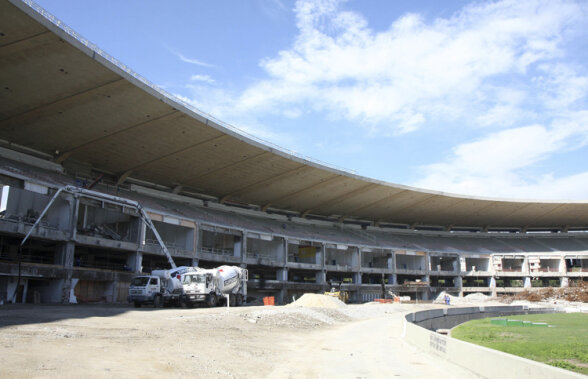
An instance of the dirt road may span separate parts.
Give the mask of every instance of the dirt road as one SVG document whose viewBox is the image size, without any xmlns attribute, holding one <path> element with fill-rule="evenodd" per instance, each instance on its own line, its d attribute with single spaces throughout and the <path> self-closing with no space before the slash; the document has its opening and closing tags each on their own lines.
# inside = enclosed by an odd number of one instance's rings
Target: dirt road
<svg viewBox="0 0 588 379">
<path fill-rule="evenodd" d="M 85 306 L 0 306 L 0 377 L 118 377 L 192 377 L 255 378 L 259 377 L 286 378 L 342 377 L 346 378 L 413 377 L 472 377 L 471 373 L 436 358 L 423 354 L 399 338 L 402 326 L 402 312 L 416 306 L 380 305 L 350 305 L 342 309 L 290 309 L 283 307 L 246 307 L 226 309 L 133 309 L 129 307 Z"/>
</svg>

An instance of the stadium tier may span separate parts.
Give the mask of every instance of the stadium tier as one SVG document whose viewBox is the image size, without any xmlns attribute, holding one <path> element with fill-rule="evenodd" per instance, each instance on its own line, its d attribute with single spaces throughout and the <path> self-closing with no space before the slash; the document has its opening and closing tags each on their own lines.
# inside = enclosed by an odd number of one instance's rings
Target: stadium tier
<svg viewBox="0 0 588 379">
<path fill-rule="evenodd" d="M 392 293 L 428 300 L 442 291 L 458 294 L 478 292 L 489 294 L 514 293 L 531 287 L 566 286 L 575 281 L 588 279 L 588 202 L 521 201 L 470 197 L 423 190 L 369 179 L 298 155 L 244 133 L 172 97 L 112 57 L 30 1 L 0 0 L 0 182 L 3 186 L 0 208 L 0 302 L 124 302 L 132 275 L 168 266 L 163 250 L 134 203 L 146 210 L 176 264 L 212 267 L 227 263 L 248 267 L 250 296 L 275 295 L 281 304 L 304 292 L 328 290 L 335 283 L 350 292 L 352 301 L 367 301 Z M 63 188 L 85 188 L 78 192 Z"/>
</svg>

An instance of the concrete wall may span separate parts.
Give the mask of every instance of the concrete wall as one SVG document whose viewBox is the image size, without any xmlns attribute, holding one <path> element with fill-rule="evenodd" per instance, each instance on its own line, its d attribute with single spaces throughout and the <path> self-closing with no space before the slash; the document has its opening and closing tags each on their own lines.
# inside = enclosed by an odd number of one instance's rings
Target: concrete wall
<svg viewBox="0 0 588 379">
<path fill-rule="evenodd" d="M 479 271 L 485 272 L 490 271 L 490 259 L 488 258 L 470 258 L 466 257 L 465 259 L 466 265 L 466 271 Z M 475 270 L 474 269 L 475 266 Z"/>
<path fill-rule="evenodd" d="M 424 271 L 426 268 L 426 256 L 414 255 L 396 254 L 396 268 L 402 270 L 415 270 Z"/>
<path fill-rule="evenodd" d="M 275 260 L 279 259 L 279 257 L 283 257 L 283 250 L 284 246 L 283 239 L 279 238 L 272 239 L 271 241 L 255 238 L 247 238 L 247 257 L 256 258 L 265 258 Z"/>
<path fill-rule="evenodd" d="M 470 307 L 448 308 L 438 309 L 418 312 L 407 315 L 407 320 L 415 324 L 430 330 L 434 331 L 438 329 L 448 329 L 470 320 L 511 315 L 524 314 L 551 313 L 556 311 L 551 308 L 529 308 L 525 306 L 493 306 L 489 307 Z"/>
<path fill-rule="evenodd" d="M 585 378 L 585 376 L 562 369 L 473 344 L 432 332 L 409 321 L 405 321 L 402 335 L 405 340 L 426 352 L 437 355 L 460 366 L 465 368 L 482 377 L 504 379 L 543 378 L 550 379 L 573 378 Z M 415 319 L 425 323 L 427 317 L 439 318 L 444 313 L 444 309 L 419 312 L 407 315 L 407 319 Z M 460 313 L 462 318 L 466 319 L 469 311 L 473 311 L 473 315 L 480 314 L 480 308 L 452 308 L 453 312 Z M 497 312 L 507 312 L 506 307 L 497 307 L 506 309 Z M 485 311 L 485 317 L 490 317 Z M 513 309 L 509 314 L 517 311 Z"/>
</svg>

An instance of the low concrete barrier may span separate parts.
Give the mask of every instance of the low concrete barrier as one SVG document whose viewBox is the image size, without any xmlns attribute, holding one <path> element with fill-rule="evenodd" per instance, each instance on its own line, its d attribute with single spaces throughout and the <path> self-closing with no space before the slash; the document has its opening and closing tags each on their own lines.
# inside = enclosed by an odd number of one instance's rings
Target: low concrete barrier
<svg viewBox="0 0 588 379">
<path fill-rule="evenodd" d="M 549 308 L 534 308 L 530 309 L 520 306 L 514 307 L 486 307 L 452 308 L 417 312 L 406 315 L 403 331 L 403 338 L 408 342 L 427 352 L 440 356 L 485 378 L 517 378 L 546 378 L 550 379 L 571 378 L 586 378 L 586 376 L 538 362 L 448 337 L 434 332 L 417 324 L 429 325 L 436 324 L 425 318 L 429 317 L 443 325 L 450 325 L 450 321 L 440 321 L 448 318 L 453 321 L 464 320 L 455 324 L 451 327 L 471 319 L 529 313 L 552 313 L 556 310 Z M 412 322 L 419 319 L 418 323 Z M 443 315 L 439 316 L 439 310 Z M 473 317 L 467 319 L 468 315 Z"/>
<path fill-rule="evenodd" d="M 490 317 L 497 317 L 524 314 L 553 313 L 557 311 L 552 308 L 530 308 L 527 306 L 490 306 L 486 307 L 471 307 L 449 308 L 430 310 L 412 313 L 406 316 L 407 320 L 427 329 L 434 331 L 438 329 L 449 329 L 466 321 Z"/>
</svg>

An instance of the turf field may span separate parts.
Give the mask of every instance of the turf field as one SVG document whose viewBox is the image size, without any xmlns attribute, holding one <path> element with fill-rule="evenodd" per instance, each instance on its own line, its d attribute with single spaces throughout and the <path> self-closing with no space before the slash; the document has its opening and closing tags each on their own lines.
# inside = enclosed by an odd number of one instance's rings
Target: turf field
<svg viewBox="0 0 588 379">
<path fill-rule="evenodd" d="M 470 321 L 454 328 L 451 333 L 452 337 L 519 356 L 588 375 L 588 314 L 576 313 L 559 313 L 554 314 L 522 315 L 518 316 L 498 317 L 513 320 L 531 321 L 537 323 L 546 323 L 551 327 L 527 326 L 504 326 L 491 324 L 491 318 Z"/>
</svg>

